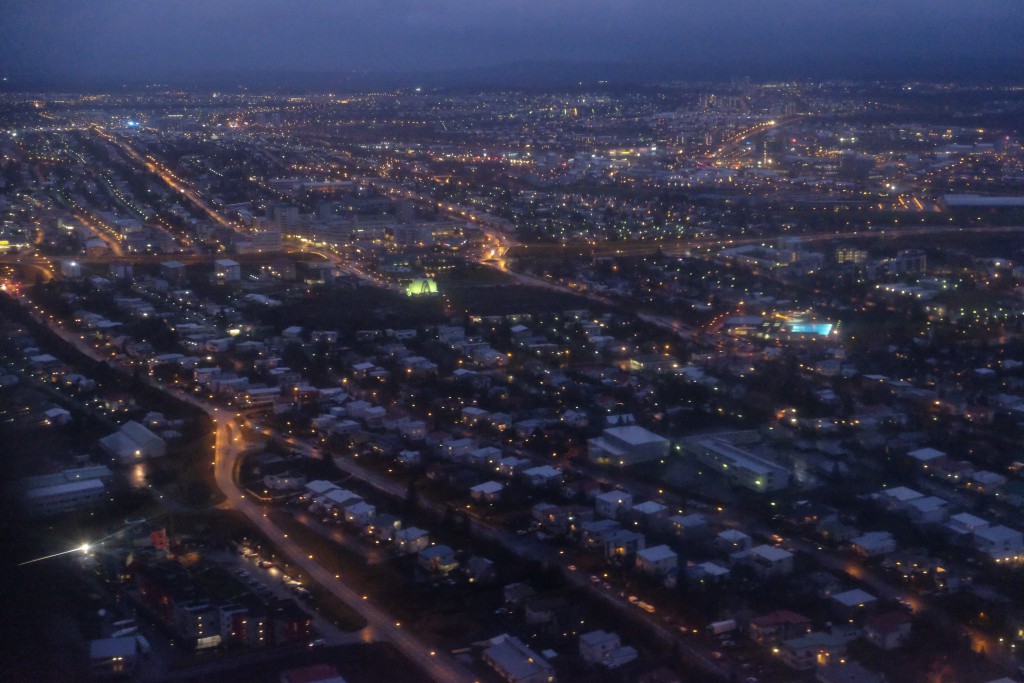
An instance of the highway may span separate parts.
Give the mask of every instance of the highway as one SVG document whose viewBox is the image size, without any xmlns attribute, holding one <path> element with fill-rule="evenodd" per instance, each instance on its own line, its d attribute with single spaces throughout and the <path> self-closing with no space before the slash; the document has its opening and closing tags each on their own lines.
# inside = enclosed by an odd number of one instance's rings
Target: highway
<svg viewBox="0 0 1024 683">
<path fill-rule="evenodd" d="M 99 126 L 94 126 L 93 131 L 116 146 L 123 152 L 136 162 L 140 164 L 203 211 L 213 220 L 221 226 L 237 232 L 241 231 L 240 226 L 224 218 L 200 196 L 197 191 L 188 186 L 187 183 L 151 157 L 144 157 L 128 144 L 121 139 L 108 133 Z"/>
</svg>

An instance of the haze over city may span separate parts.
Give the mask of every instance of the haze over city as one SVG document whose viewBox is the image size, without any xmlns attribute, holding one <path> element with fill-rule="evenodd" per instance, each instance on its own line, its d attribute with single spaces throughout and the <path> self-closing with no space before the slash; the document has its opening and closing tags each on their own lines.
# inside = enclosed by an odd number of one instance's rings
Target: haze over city
<svg viewBox="0 0 1024 683">
<path fill-rule="evenodd" d="M 631 82 L 672 77 L 703 81 L 747 75 L 760 78 L 921 78 L 934 80 L 966 78 L 984 82 L 1012 80 L 1023 57 L 1021 5 L 1014 0 L 864 0 L 860 2 L 824 2 L 820 0 L 694 0 L 683 2 L 584 0 L 543 1 L 465 0 L 367 2 L 314 0 L 297 3 L 274 0 L 181 0 L 165 3 L 111 1 L 97 2 L 11 0 L 5 4 L 0 32 L 0 64 L 16 84 L 63 87 L 106 86 L 165 80 L 175 85 L 226 84 L 239 79 L 252 88 L 263 78 L 299 73 L 324 79 L 365 71 L 380 81 L 430 79 L 433 83 L 486 85 L 488 76 L 499 86 L 513 79 L 558 82 L 559 67 L 599 78 L 603 69 L 611 79 Z M 519 64 L 519 70 L 490 70 Z"/>
</svg>

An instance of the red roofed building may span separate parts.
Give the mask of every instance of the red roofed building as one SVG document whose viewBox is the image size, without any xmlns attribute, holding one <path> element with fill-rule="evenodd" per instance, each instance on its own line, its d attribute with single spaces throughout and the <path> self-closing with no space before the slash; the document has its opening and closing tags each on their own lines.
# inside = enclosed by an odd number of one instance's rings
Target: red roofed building
<svg viewBox="0 0 1024 683">
<path fill-rule="evenodd" d="M 805 634 L 811 631 L 811 620 L 803 615 L 787 610 L 778 610 L 768 614 L 750 619 L 748 631 L 750 639 L 763 646 L 770 646 Z"/>
</svg>

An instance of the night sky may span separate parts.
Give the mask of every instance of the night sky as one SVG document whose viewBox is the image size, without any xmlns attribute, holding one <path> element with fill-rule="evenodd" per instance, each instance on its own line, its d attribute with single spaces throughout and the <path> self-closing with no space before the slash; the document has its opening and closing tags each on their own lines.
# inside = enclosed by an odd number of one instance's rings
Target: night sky
<svg viewBox="0 0 1024 683">
<path fill-rule="evenodd" d="M 0 68 L 13 82 L 54 84 L 124 80 L 136 82 L 164 79 L 181 82 L 214 74 L 273 72 L 333 73 L 362 70 L 378 73 L 449 73 L 517 63 L 653 65 L 688 78 L 737 76 L 815 78 L 846 77 L 1005 80 L 1024 76 L 1024 0 L 166 0 L 1 0 L 0 5 Z"/>
</svg>

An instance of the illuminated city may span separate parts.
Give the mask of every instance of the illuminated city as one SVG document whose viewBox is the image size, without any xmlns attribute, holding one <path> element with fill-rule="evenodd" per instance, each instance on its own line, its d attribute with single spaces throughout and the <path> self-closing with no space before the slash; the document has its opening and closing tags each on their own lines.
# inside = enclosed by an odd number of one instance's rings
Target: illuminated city
<svg viewBox="0 0 1024 683">
<path fill-rule="evenodd" d="M 992 0 L 970 8 L 941 3 L 901 48 L 867 30 L 876 19 L 921 14 L 917 0 L 828 11 L 802 0 L 789 29 L 766 7 L 744 16 L 697 1 L 691 13 L 632 2 L 588 5 L 573 37 L 559 32 L 575 10 L 526 2 L 516 10 L 453 0 L 428 12 L 397 2 L 391 18 L 344 1 L 284 9 L 267 0 L 245 9 L 187 1 L 179 8 L 63 9 L 50 20 L 24 2 L 0 15 L 0 159 L 0 443 L 5 483 L 6 665 L 9 681 L 489 682 L 1002 683 L 1024 680 L 1024 90 L 1019 78 L 1024 7 Z M 705 56 L 674 42 L 674 32 L 703 27 Z M 96 41 L 117 35 L 132 52 L 124 56 Z M 928 30 L 960 43 L 931 45 Z M 381 31 L 396 51 L 383 57 Z"/>
</svg>

